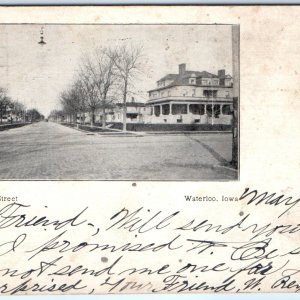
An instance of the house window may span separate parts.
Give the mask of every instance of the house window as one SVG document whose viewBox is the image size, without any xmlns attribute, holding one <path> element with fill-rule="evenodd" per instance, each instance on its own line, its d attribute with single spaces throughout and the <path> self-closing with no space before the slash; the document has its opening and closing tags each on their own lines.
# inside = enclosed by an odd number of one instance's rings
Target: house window
<svg viewBox="0 0 300 300">
<path fill-rule="evenodd" d="M 162 105 L 162 114 L 165 115 L 169 115 L 170 113 L 170 105 L 169 104 L 166 104 Z"/>
<path fill-rule="evenodd" d="M 196 89 L 193 89 L 192 92 L 192 96 L 195 97 L 196 95 Z"/>
<path fill-rule="evenodd" d="M 171 96 L 171 91 L 169 89 L 168 94 L 168 96 Z"/>
<path fill-rule="evenodd" d="M 189 107 L 189 112 L 196 115 L 204 115 L 205 109 L 204 104 L 190 104 Z"/>
<path fill-rule="evenodd" d="M 132 113 L 128 113 L 127 112 L 126 117 L 132 119 L 130 120 L 137 119 L 137 114 Z"/>
<path fill-rule="evenodd" d="M 221 112 L 221 106 L 219 105 L 214 105 L 214 116 L 215 118 L 219 118 L 219 116 Z"/>
<path fill-rule="evenodd" d="M 220 105 L 216 104 L 217 105 L 207 105 L 206 109 L 208 117 L 212 117 L 212 113 L 214 118 L 219 118 L 220 112 Z"/>
<path fill-rule="evenodd" d="M 190 84 L 195 84 L 196 82 L 196 80 L 194 79 L 190 79 Z"/>
<path fill-rule="evenodd" d="M 160 114 L 160 106 L 154 106 L 154 112 L 155 116 L 159 116 Z"/>
<path fill-rule="evenodd" d="M 204 97 L 208 97 L 212 96 L 212 91 L 208 90 L 203 90 L 203 95 Z"/>
<path fill-rule="evenodd" d="M 212 117 L 212 105 L 207 105 L 206 108 L 207 115 L 208 117 Z"/>
<path fill-rule="evenodd" d="M 172 114 L 175 115 L 183 114 L 187 114 L 187 104 L 172 104 Z"/>
<path fill-rule="evenodd" d="M 184 96 L 187 96 L 188 93 L 187 90 L 183 90 L 182 95 L 182 96 L 186 97 Z"/>
<path fill-rule="evenodd" d="M 203 90 L 203 96 L 206 97 L 217 97 L 217 90 Z"/>
<path fill-rule="evenodd" d="M 222 108 L 222 114 L 225 115 L 231 115 L 231 110 L 230 105 L 223 105 Z"/>
<path fill-rule="evenodd" d="M 231 80 L 230 79 L 226 79 L 225 82 L 225 86 L 231 86 Z"/>
</svg>

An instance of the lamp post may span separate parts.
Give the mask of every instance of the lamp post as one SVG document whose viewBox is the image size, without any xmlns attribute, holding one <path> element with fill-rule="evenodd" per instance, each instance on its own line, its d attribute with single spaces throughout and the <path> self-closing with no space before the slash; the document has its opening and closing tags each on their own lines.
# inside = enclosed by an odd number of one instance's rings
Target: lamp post
<svg viewBox="0 0 300 300">
<path fill-rule="evenodd" d="M 233 68 L 233 112 L 232 131 L 233 135 L 232 152 L 232 164 L 237 170 L 239 167 L 239 109 L 240 87 L 240 71 L 239 67 L 240 63 L 240 30 L 239 25 L 232 25 L 232 46 Z"/>
<path fill-rule="evenodd" d="M 44 28 L 42 25 L 40 32 L 40 41 L 38 43 L 39 45 L 43 46 L 47 43 L 44 41 L 44 35 L 43 37 L 44 31 L 43 32 Z"/>
</svg>

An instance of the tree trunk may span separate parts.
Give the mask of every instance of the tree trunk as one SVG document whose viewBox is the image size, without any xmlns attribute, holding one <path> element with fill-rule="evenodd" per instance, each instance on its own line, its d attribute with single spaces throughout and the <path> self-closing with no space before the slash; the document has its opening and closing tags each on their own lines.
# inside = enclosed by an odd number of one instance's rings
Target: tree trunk
<svg viewBox="0 0 300 300">
<path fill-rule="evenodd" d="M 104 102 L 103 111 L 102 126 L 103 130 L 106 126 L 106 113 L 105 104 Z"/>
<path fill-rule="evenodd" d="M 95 119 L 95 109 L 92 109 L 91 114 L 91 127 L 95 126 L 94 125 Z"/>
<path fill-rule="evenodd" d="M 126 126 L 127 124 L 126 120 L 127 114 L 126 100 L 127 96 L 127 80 L 125 80 L 124 92 L 123 97 L 123 132 L 126 132 L 127 130 Z"/>
</svg>

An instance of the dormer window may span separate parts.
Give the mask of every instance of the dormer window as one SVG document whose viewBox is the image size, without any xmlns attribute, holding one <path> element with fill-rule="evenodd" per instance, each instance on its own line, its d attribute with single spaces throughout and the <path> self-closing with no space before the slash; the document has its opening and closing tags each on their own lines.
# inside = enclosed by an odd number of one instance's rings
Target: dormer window
<svg viewBox="0 0 300 300">
<path fill-rule="evenodd" d="M 213 81 L 213 85 L 219 85 L 219 80 L 218 79 L 214 79 Z"/>
<path fill-rule="evenodd" d="M 194 78 L 190 78 L 189 81 L 190 84 L 196 84 L 196 79 Z"/>
</svg>

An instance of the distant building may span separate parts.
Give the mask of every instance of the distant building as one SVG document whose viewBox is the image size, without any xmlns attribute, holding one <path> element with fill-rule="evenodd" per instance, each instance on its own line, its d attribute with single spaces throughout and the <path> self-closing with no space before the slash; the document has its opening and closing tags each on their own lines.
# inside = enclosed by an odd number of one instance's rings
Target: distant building
<svg viewBox="0 0 300 300">
<path fill-rule="evenodd" d="M 150 108 L 146 107 L 146 104 L 142 102 L 135 102 L 134 98 L 132 98 L 132 101 L 126 103 L 126 122 L 129 123 L 144 123 L 145 119 L 145 116 L 150 113 Z M 116 122 L 116 123 L 121 122 L 122 124 L 123 120 L 123 114 L 124 104 L 122 103 L 116 103 L 114 107 L 107 110 L 106 120 L 108 123 L 113 122 L 111 123 Z M 101 115 L 100 118 L 101 120 Z"/>
<path fill-rule="evenodd" d="M 133 97 L 131 101 L 126 103 L 126 123 L 144 123 L 145 115 L 150 113 L 150 108 L 146 107 L 146 104 L 142 102 L 135 102 Z M 123 112 L 124 104 L 120 102 L 121 103 L 115 103 L 105 110 L 106 120 L 107 123 L 123 123 Z M 91 112 L 85 112 L 77 115 L 77 123 L 85 123 L 89 124 L 91 121 Z M 103 109 L 99 108 L 95 112 L 95 123 L 102 123 L 103 117 Z"/>
<path fill-rule="evenodd" d="M 190 71 L 186 70 L 186 64 L 180 64 L 178 74 L 168 74 L 157 81 L 157 87 L 149 92 L 149 99 L 146 104 L 149 110 L 149 115 L 145 117 L 145 123 L 181 123 L 190 124 L 194 123 L 209 124 L 230 124 L 232 117 L 231 113 L 233 100 L 232 95 L 232 77 L 226 74 L 224 69 L 218 71 L 217 75 L 204 71 Z"/>
</svg>

